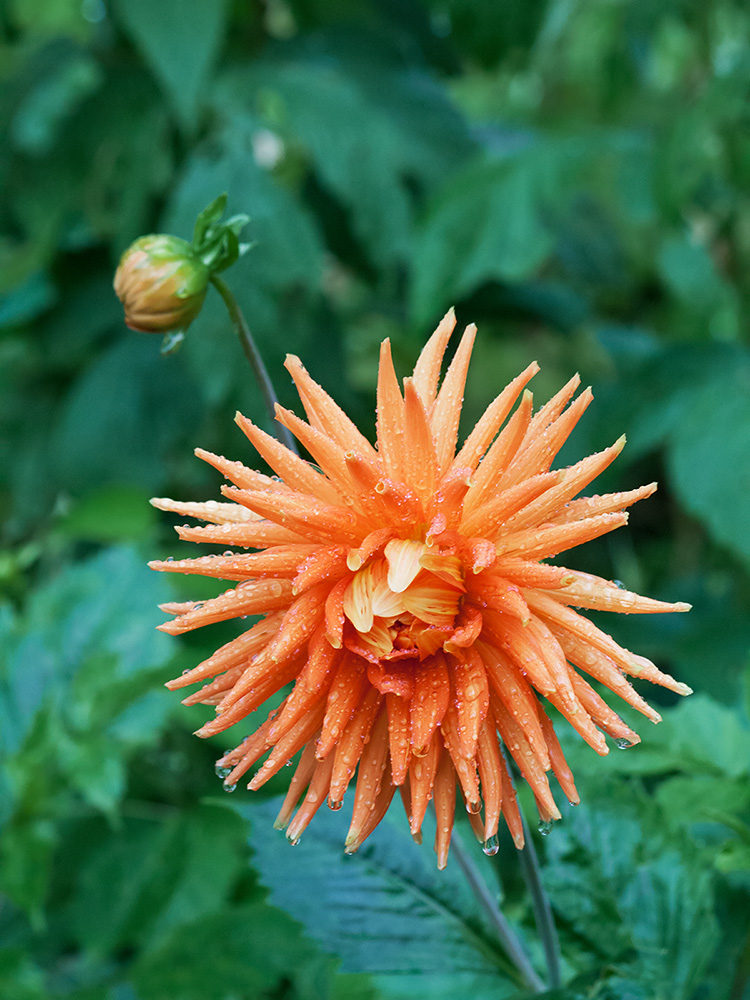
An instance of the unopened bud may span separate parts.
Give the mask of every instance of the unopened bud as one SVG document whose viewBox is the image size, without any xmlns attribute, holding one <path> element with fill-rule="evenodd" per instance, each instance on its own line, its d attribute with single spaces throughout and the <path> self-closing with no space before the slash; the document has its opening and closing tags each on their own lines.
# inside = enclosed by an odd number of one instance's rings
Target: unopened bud
<svg viewBox="0 0 750 1000">
<path fill-rule="evenodd" d="M 137 331 L 160 334 L 187 328 L 200 312 L 207 290 L 210 274 L 204 263 L 198 258 L 192 245 L 184 240 L 168 235 L 147 235 L 136 240 L 122 255 L 114 280 L 114 290 L 124 306 L 126 325 Z"/>
</svg>

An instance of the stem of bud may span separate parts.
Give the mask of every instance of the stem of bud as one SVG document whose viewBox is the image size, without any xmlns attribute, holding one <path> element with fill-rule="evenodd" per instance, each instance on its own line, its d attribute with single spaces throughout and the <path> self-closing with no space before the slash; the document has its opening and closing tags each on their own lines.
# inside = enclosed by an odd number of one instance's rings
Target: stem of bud
<svg viewBox="0 0 750 1000">
<path fill-rule="evenodd" d="M 278 399 L 263 360 L 237 301 L 226 283 L 216 274 L 212 274 L 210 280 L 223 299 L 233 326 L 237 334 L 245 354 L 252 368 L 268 412 L 274 423 L 274 432 L 278 439 L 296 454 L 299 454 L 296 442 L 290 431 L 276 421 L 275 409 Z"/>
</svg>

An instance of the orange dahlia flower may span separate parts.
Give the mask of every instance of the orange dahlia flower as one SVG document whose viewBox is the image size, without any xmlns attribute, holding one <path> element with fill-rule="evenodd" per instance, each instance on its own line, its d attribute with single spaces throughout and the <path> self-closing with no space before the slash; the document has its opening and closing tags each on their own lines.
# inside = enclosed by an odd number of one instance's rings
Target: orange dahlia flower
<svg viewBox="0 0 750 1000">
<path fill-rule="evenodd" d="M 286 361 L 310 422 L 279 406 L 276 418 L 296 436 L 316 464 L 305 461 L 239 414 L 238 424 L 278 478 L 198 449 L 196 453 L 235 484 L 221 487 L 227 502 L 183 503 L 157 498 L 157 508 L 210 522 L 205 526 L 176 528 L 181 539 L 233 547 L 222 555 L 150 563 L 154 569 L 216 577 L 236 585 L 204 603 L 167 604 L 162 609 L 177 616 L 160 629 L 175 635 L 221 620 L 259 615 L 261 619 L 198 666 L 167 684 L 171 689 L 210 680 L 183 703 L 216 705 L 216 717 L 197 732 L 207 738 L 236 724 L 289 684 L 294 686 L 256 731 L 216 763 L 228 791 L 268 752 L 247 787 L 257 789 L 299 752 L 300 756 L 277 822 L 294 844 L 323 802 L 338 810 L 357 771 L 352 817 L 344 849 L 354 852 L 379 823 L 398 788 L 416 839 L 431 798 L 437 813 L 436 851 L 441 869 L 447 862 L 458 785 L 476 833 L 489 853 L 494 853 L 501 814 L 519 848 L 524 838 L 514 788 L 501 747 L 505 746 L 532 790 L 543 824 L 561 817 L 547 779 L 551 770 L 571 803 L 579 797 L 543 701 L 553 705 L 599 755 L 609 752 L 605 734 L 624 746 L 640 741 L 590 684 L 597 681 L 655 722 L 660 718 L 625 678 L 644 678 L 684 695 L 691 692 L 643 657 L 627 651 L 574 608 L 634 613 L 685 611 L 690 605 L 655 601 L 621 589 L 612 582 L 545 561 L 627 523 L 626 507 L 655 491 L 655 483 L 632 491 L 573 499 L 620 454 L 624 440 L 567 468 L 549 471 L 555 457 L 593 397 L 588 388 L 575 398 L 577 376 L 534 414 L 527 384 L 539 368 L 533 362 L 497 396 L 456 453 L 458 425 L 475 328 L 469 325 L 440 386 L 441 360 L 456 322 L 452 310 L 439 325 L 400 391 L 387 340 L 382 344 L 377 392 L 377 446 L 371 444 L 293 356 Z"/>
</svg>

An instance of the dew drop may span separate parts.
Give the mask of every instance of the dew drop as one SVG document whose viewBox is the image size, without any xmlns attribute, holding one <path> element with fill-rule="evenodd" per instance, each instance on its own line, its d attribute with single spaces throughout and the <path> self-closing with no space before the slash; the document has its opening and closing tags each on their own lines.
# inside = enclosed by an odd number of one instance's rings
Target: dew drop
<svg viewBox="0 0 750 1000">
<path fill-rule="evenodd" d="M 547 836 L 550 832 L 552 828 L 552 822 L 548 821 L 540 820 L 538 827 L 539 833 L 543 836 Z"/>
<path fill-rule="evenodd" d="M 624 750 L 634 747 L 635 743 L 625 738 L 616 738 L 615 741 L 616 744 L 619 749 Z"/>
<path fill-rule="evenodd" d="M 338 811 L 342 808 L 343 804 L 342 800 L 337 801 L 329 797 L 327 802 L 328 807 L 333 811 Z"/>
<path fill-rule="evenodd" d="M 224 557 L 232 557 L 234 554 L 233 550 L 226 550 L 222 553 Z"/>
<path fill-rule="evenodd" d="M 174 562 L 174 557 L 172 556 L 168 556 L 166 560 L 166 562 L 170 563 Z"/>
<path fill-rule="evenodd" d="M 291 846 L 295 847 L 299 844 L 300 840 L 300 836 L 294 837 L 289 837 L 287 834 L 287 839 L 288 839 Z"/>
<path fill-rule="evenodd" d="M 484 854 L 488 856 L 493 856 L 497 854 L 499 850 L 499 840 L 496 834 L 485 841 L 482 847 Z"/>
<path fill-rule="evenodd" d="M 628 589 L 627 588 L 624 582 L 620 580 L 617 579 L 612 581 L 615 586 L 619 589 L 624 590 Z"/>
<path fill-rule="evenodd" d="M 230 774 L 233 768 L 230 766 L 222 765 L 221 763 L 217 762 L 215 766 L 215 772 L 217 777 L 224 779 Z"/>
<path fill-rule="evenodd" d="M 231 783 L 227 781 L 223 781 L 223 790 L 228 793 L 234 792 L 237 787 L 237 783 Z"/>
<path fill-rule="evenodd" d="M 481 811 L 482 805 L 481 800 L 476 802 L 466 802 L 466 811 L 471 815 L 476 815 Z"/>
<path fill-rule="evenodd" d="M 203 606 L 203 602 L 199 602 L 195 604 L 191 610 L 194 611 L 198 611 L 202 609 L 204 605 Z"/>
</svg>

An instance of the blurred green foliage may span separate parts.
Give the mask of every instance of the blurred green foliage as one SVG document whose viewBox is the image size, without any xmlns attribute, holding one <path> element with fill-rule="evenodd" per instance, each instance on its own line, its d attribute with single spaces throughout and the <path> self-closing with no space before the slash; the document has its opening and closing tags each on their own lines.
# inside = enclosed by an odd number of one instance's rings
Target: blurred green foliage
<svg viewBox="0 0 750 1000">
<path fill-rule="evenodd" d="M 694 602 L 691 615 L 607 622 L 614 634 L 696 688 L 698 695 L 675 708 L 668 693 L 649 692 L 666 716 L 637 749 L 602 760 L 564 736 L 584 800 L 543 843 L 543 873 L 560 926 L 567 986 L 549 1000 L 746 1000 L 750 995 L 750 583 L 750 127 L 750 12 L 742 0 L 400 0 L 110 0 L 8 0 L 0 10 L 0 585 L 2 591 L 0 689 L 0 995 L 20 1000 L 360 999 L 523 996 L 455 870 L 436 874 L 428 848 L 413 848 L 402 823 L 386 823 L 359 857 L 341 858 L 343 819 L 322 815 L 294 852 L 269 827 L 282 776 L 253 801 L 222 796 L 211 766 L 221 747 L 194 740 L 199 710 L 183 711 L 160 684 L 225 640 L 208 634 L 179 642 L 153 632 L 157 602 L 187 592 L 143 568 L 146 557 L 176 550 L 168 528 L 145 503 L 150 494 L 203 498 L 218 493 L 217 476 L 190 455 L 195 444 L 254 463 L 230 419 L 236 407 L 269 426 L 217 296 L 211 297 L 177 356 L 159 358 L 157 340 L 126 331 L 110 285 L 116 260 L 132 238 L 164 230 L 189 239 L 196 212 L 224 190 L 232 212 L 248 212 L 255 249 L 228 274 L 287 406 L 294 400 L 280 361 L 294 351 L 370 434 L 377 344 L 390 335 L 402 373 L 448 304 L 481 329 L 466 405 L 467 427 L 499 387 L 536 356 L 541 398 L 579 369 L 598 396 L 564 458 L 607 445 L 625 429 L 631 442 L 601 488 L 628 488 L 658 478 L 661 492 L 633 512 L 630 528 L 575 555 L 575 563 L 657 596 Z M 529 903 L 510 844 L 485 873 L 543 969 Z"/>
</svg>

